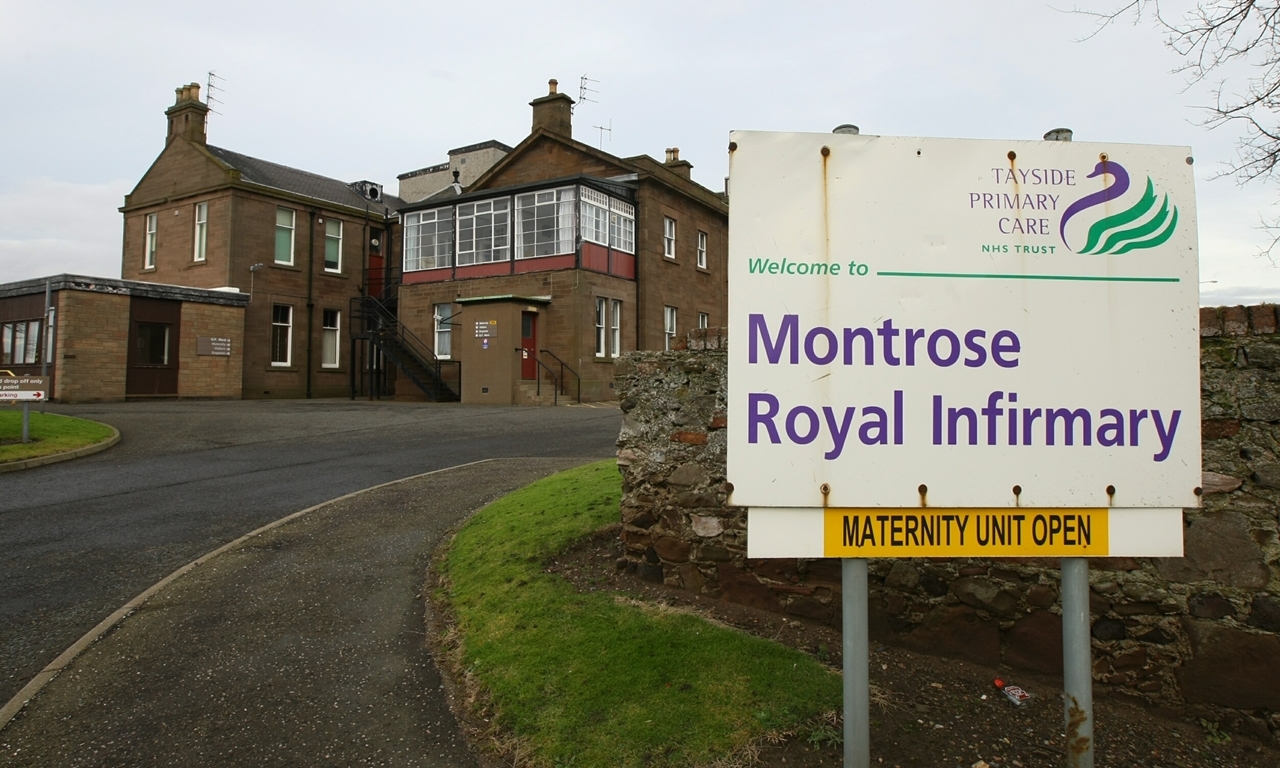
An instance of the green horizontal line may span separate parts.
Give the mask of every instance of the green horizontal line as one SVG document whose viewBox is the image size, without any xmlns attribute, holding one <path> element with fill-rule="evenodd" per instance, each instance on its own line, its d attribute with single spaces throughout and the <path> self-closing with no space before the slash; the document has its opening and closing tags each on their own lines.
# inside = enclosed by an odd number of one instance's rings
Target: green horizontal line
<svg viewBox="0 0 1280 768">
<path fill-rule="evenodd" d="M 882 271 L 877 271 L 877 276 L 986 279 L 1032 280 L 1075 281 L 1175 283 L 1180 282 L 1180 278 L 1172 277 L 1143 277 L 1109 276 L 1053 275 L 1025 274 L 946 273 Z"/>
</svg>

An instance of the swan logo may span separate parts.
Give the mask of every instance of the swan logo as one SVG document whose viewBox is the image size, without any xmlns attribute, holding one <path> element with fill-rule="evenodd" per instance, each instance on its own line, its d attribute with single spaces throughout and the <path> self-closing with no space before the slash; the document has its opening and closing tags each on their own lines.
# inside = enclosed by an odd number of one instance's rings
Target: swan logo
<svg viewBox="0 0 1280 768">
<path fill-rule="evenodd" d="M 1073 235 L 1076 243 L 1067 241 L 1066 230 L 1068 223 L 1079 214 L 1103 212 L 1097 208 L 1120 198 L 1130 189 L 1130 177 L 1125 168 L 1118 163 L 1103 158 L 1087 178 L 1111 176 L 1111 183 L 1103 190 L 1085 196 L 1071 204 L 1063 214 L 1059 229 L 1062 242 L 1076 253 L 1094 255 L 1117 255 L 1136 250 L 1154 248 L 1167 242 L 1176 230 L 1178 222 L 1178 208 L 1170 204 L 1168 194 L 1158 197 L 1152 178 L 1148 177 L 1143 196 L 1127 209 L 1098 218 L 1089 228 L 1083 244 L 1079 244 L 1080 235 Z"/>
</svg>

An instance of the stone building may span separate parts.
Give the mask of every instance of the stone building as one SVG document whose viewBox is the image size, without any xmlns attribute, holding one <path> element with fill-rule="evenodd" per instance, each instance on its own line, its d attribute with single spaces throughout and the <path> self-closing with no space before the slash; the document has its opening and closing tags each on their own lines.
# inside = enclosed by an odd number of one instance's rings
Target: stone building
<svg viewBox="0 0 1280 768">
<path fill-rule="evenodd" d="M 240 291 L 249 297 L 244 314 L 242 392 L 245 398 L 343 396 L 353 391 L 357 378 L 380 359 L 350 341 L 360 296 L 382 292 L 395 265 L 388 258 L 396 252 L 395 210 L 401 202 L 372 181 L 345 182 L 251 157 L 206 143 L 207 105 L 200 101 L 197 83 L 176 88 L 176 103 L 166 111 L 168 128 L 165 146 L 119 209 L 125 218 L 121 275 L 125 280 Z"/>
<path fill-rule="evenodd" d="M 0 367 L 21 376 L 48 373 L 50 397 L 63 402 L 119 401 L 127 398 L 172 397 L 236 399 L 241 398 L 245 308 L 250 297 L 237 291 L 209 290 L 153 283 L 67 275 L 59 275 L 0 285 Z M 46 287 L 49 291 L 49 312 L 46 316 Z"/>
<path fill-rule="evenodd" d="M 462 363 L 461 394 L 464 402 L 515 404 L 551 401 L 551 391 L 586 401 L 613 399 L 613 362 L 623 351 L 664 349 L 692 328 L 724 325 L 727 313 L 727 202 L 723 196 L 691 181 L 691 164 L 670 148 L 663 163 L 644 155 L 623 159 L 572 139 L 571 101 L 551 80 L 549 94 L 533 101 L 532 133 L 466 186 L 461 179 L 401 208 L 404 237 L 402 282 L 398 297 L 398 321 L 429 345 L 437 356 Z M 443 165 L 402 176 L 402 188 L 418 174 L 443 174 Z"/>
</svg>

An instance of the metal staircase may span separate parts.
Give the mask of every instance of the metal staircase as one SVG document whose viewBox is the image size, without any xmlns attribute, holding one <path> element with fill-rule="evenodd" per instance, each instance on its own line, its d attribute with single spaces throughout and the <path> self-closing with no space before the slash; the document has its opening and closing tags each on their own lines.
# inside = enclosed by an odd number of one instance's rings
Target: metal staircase
<svg viewBox="0 0 1280 768">
<path fill-rule="evenodd" d="M 460 400 L 461 384 L 461 361 L 439 359 L 431 348 L 400 323 L 394 311 L 376 297 L 362 296 L 353 300 L 353 315 L 363 320 L 365 332 L 370 342 L 432 401 L 443 402 L 456 402 Z"/>
</svg>

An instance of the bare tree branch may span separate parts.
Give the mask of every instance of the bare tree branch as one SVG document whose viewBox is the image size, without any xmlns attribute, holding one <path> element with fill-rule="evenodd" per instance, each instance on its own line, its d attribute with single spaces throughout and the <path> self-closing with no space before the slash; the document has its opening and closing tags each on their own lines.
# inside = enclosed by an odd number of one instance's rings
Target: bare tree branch
<svg viewBox="0 0 1280 768">
<path fill-rule="evenodd" d="M 1226 173 L 1244 184 L 1254 180 L 1273 181 L 1280 173 L 1280 0 L 1202 0 L 1179 21 L 1171 21 L 1161 14 L 1160 0 L 1131 0 L 1113 12 L 1075 11 L 1099 21 L 1090 38 L 1123 17 L 1132 17 L 1136 25 L 1148 13 L 1166 35 L 1165 44 L 1185 59 L 1183 64 L 1174 70 L 1188 76 L 1188 88 L 1213 76 L 1222 78 L 1213 90 L 1214 104 L 1202 108 L 1208 113 L 1201 125 L 1209 129 L 1238 124 L 1243 128 L 1236 161 L 1230 164 Z M 1262 224 L 1273 238 L 1262 254 L 1275 264 L 1272 254 L 1280 245 L 1280 219 Z M 1227 92 L 1227 81 L 1238 67 L 1247 67 L 1251 74 L 1243 78 L 1245 87 L 1237 92 Z"/>
</svg>

